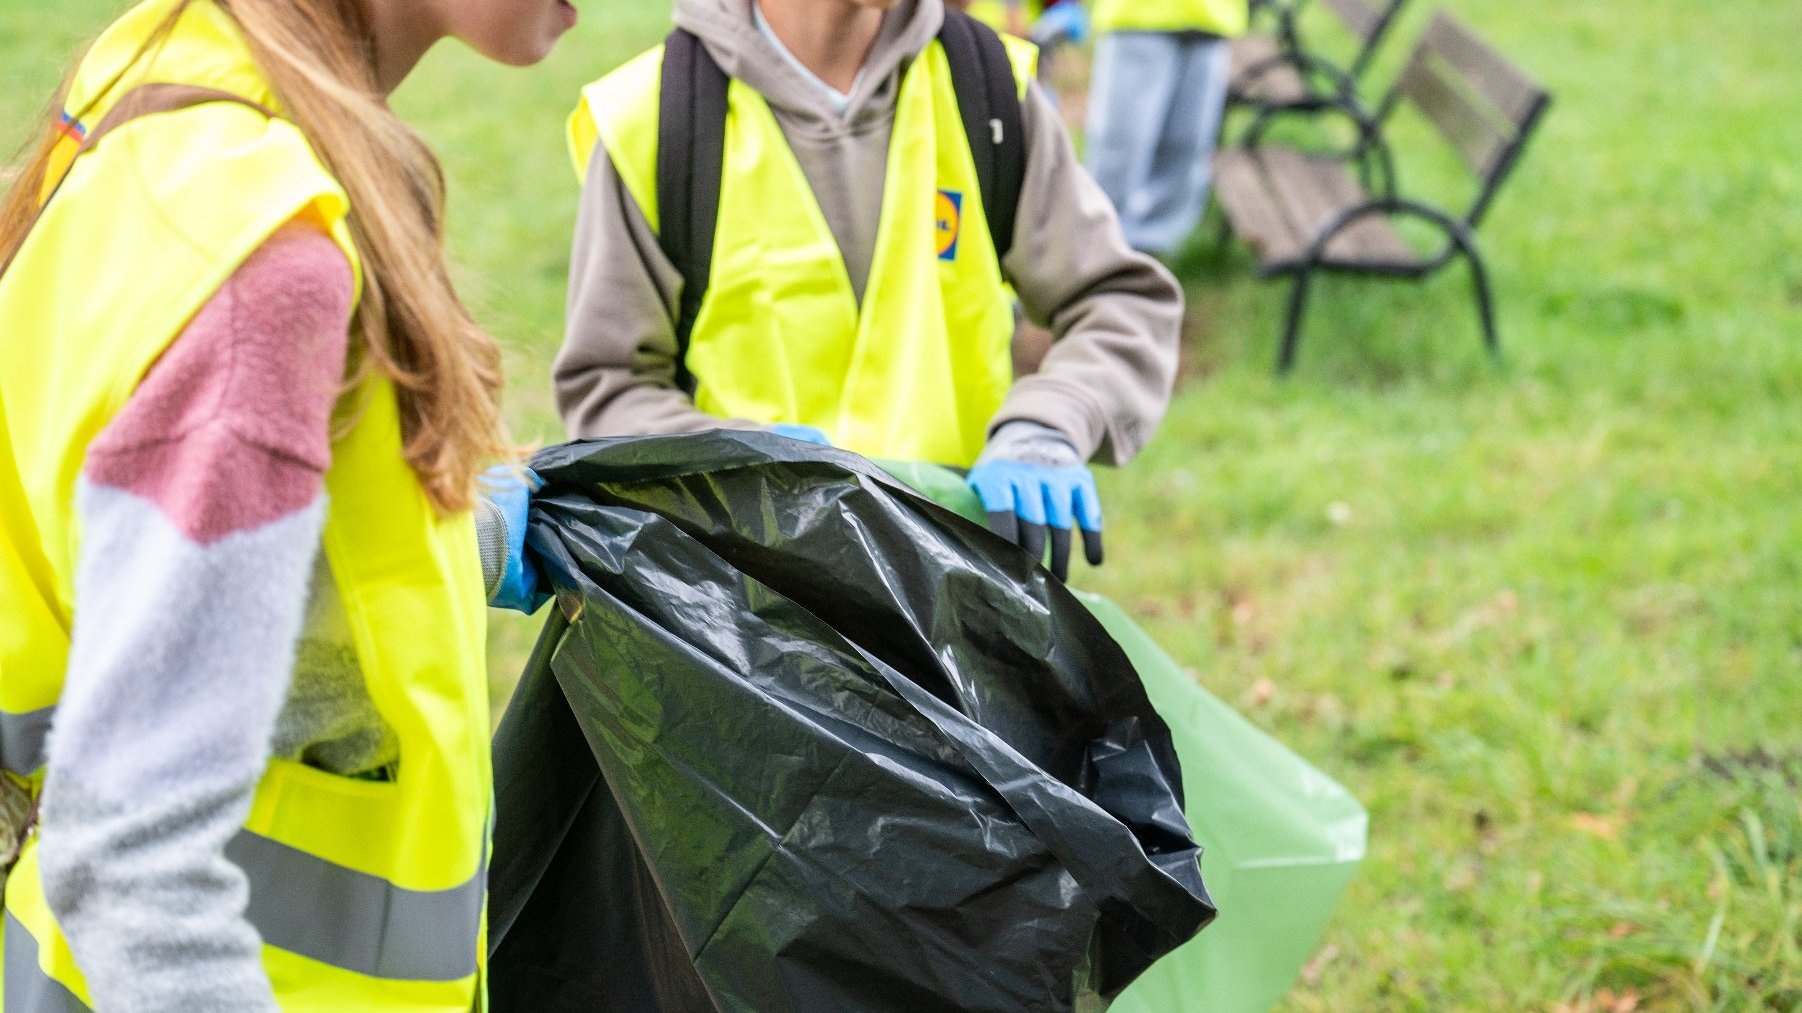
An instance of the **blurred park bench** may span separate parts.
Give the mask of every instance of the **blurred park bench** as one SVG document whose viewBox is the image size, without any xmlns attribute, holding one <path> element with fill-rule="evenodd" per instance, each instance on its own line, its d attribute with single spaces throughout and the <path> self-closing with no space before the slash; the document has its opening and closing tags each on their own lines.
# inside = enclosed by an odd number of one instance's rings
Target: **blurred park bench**
<svg viewBox="0 0 1802 1013">
<path fill-rule="evenodd" d="M 1228 226 L 1256 252 L 1262 277 L 1289 276 L 1292 284 L 1278 368 L 1285 373 L 1293 366 L 1312 278 L 1319 271 L 1422 281 L 1462 257 L 1470 264 L 1484 340 L 1492 355 L 1500 354 L 1488 274 L 1477 245 L 1476 230 L 1550 104 L 1547 92 L 1452 15 L 1437 11 L 1398 78 L 1373 112 L 1351 95 L 1329 103 L 1261 108 L 1240 145 L 1218 154 L 1216 186 Z M 1406 102 L 1458 156 L 1478 185 L 1475 200 L 1461 212 L 1400 193 L 1388 123 Z M 1358 134 L 1351 151 L 1329 153 L 1264 142 L 1269 126 L 1287 117 L 1317 117 L 1331 112 L 1351 121 Z M 1395 226 L 1406 219 L 1424 223 L 1434 235 L 1437 248 L 1423 255 Z"/>
</svg>

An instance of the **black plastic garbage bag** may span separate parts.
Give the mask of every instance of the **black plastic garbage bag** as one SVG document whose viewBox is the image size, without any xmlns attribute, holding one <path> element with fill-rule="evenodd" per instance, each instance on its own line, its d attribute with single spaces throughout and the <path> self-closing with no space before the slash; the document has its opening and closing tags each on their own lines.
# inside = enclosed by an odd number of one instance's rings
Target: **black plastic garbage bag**
<svg viewBox="0 0 1802 1013">
<path fill-rule="evenodd" d="M 1071 593 L 1011 545 L 905 489 L 860 458 L 764 434 L 721 433 L 580 443 L 544 451 L 532 463 L 547 485 L 535 499 L 529 542 L 557 595 L 557 608 L 496 737 L 497 824 L 491 886 L 491 993 L 496 1011 L 1094 1010 L 1214 917 L 1182 806 L 1179 770 L 1169 736 L 1122 651 Z"/>
</svg>

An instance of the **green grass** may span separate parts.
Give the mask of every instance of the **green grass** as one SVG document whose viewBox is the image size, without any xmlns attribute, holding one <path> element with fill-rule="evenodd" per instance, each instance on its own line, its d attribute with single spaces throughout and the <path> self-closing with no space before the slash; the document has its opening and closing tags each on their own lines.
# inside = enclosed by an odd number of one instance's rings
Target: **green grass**
<svg viewBox="0 0 1802 1013">
<path fill-rule="evenodd" d="M 1112 564 L 1079 580 L 1118 599 L 1211 688 L 1348 784 L 1373 810 L 1372 854 L 1290 1010 L 1613 1010 L 1765 1010 L 1802 1011 L 1802 595 L 1802 213 L 1802 138 L 1792 111 L 1802 80 L 1790 52 L 1802 31 L 1802 5 L 1756 0 L 1520 0 L 1507 4 L 1454 0 L 1452 6 L 1554 90 L 1555 110 L 1482 232 L 1499 293 L 1508 365 L 1497 370 L 1481 354 L 1466 275 L 1456 268 L 1423 287 L 1334 280 L 1319 288 L 1295 377 L 1270 376 L 1285 290 L 1255 281 L 1247 254 L 1198 245 L 1181 265 L 1192 296 L 1185 385 L 1158 440 L 1132 468 L 1104 476 Z M 667 22 L 658 2 L 587 2 L 584 26 L 546 67 L 529 73 L 491 68 L 456 47 L 437 52 L 396 101 L 442 151 L 452 181 L 454 245 L 469 298 L 510 347 L 510 415 L 520 436 L 559 439 L 545 373 L 561 334 L 563 279 L 575 194 L 560 128 L 577 86 L 657 37 Z M 105 0 L 67 0 L 0 12 L 0 144 L 16 145 L 71 48 L 117 6 Z M 497 618 L 493 657 L 498 695 L 530 640 L 529 624 Z M 1386 81 L 1431 4 L 1412 10 L 1374 76 Z M 1437 189 L 1446 175 L 1433 166 L 1407 177 Z"/>
</svg>

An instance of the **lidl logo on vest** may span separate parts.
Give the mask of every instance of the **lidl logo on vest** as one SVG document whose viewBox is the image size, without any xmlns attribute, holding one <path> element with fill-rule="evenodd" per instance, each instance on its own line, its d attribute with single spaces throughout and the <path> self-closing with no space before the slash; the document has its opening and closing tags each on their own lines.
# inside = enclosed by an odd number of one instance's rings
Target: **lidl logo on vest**
<svg viewBox="0 0 1802 1013">
<path fill-rule="evenodd" d="M 944 261 L 956 261 L 960 236 L 961 232 L 963 193 L 958 191 L 941 190 L 937 194 L 935 205 L 935 227 L 938 258 Z"/>
<path fill-rule="evenodd" d="M 64 111 L 57 127 L 57 137 L 48 164 L 41 197 L 47 198 L 69 170 L 79 149 L 86 139 L 88 128 Z"/>
</svg>

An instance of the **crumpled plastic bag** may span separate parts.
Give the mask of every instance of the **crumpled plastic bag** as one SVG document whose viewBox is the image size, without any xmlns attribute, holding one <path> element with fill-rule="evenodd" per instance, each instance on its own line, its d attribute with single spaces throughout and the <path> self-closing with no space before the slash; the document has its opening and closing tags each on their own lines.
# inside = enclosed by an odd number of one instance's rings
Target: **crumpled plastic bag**
<svg viewBox="0 0 1802 1013">
<path fill-rule="evenodd" d="M 1077 595 L 1129 655 L 1154 706 L 1169 725 L 1179 757 L 1193 832 L 1204 848 L 1202 867 L 1210 892 L 1225 913 L 1210 929 L 1163 958 L 1134 982 L 1110 1007 L 1112 1013 L 1265 1013 L 1289 991 L 1318 946 L 1345 889 L 1366 854 L 1369 819 L 1363 806 L 1330 776 L 1240 715 L 1180 666 L 1115 603 L 1099 595 L 1078 591 Z M 982 503 L 959 475 L 934 465 L 884 462 L 883 466 L 907 485 L 975 522 L 984 518 Z"/>
<path fill-rule="evenodd" d="M 494 1010 L 1098 1011 L 1161 956 L 1190 940 L 1215 915 L 1182 806 L 1181 775 L 1168 732 L 1122 650 L 1081 602 L 1015 547 L 900 486 L 861 458 L 763 434 L 717 433 L 593 442 L 548 449 L 531 463 L 547 484 L 535 499 L 529 539 L 558 605 L 496 738 L 497 824 L 491 884 L 491 997 Z"/>
</svg>

